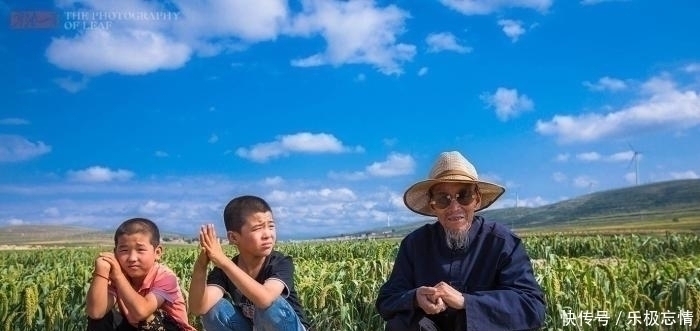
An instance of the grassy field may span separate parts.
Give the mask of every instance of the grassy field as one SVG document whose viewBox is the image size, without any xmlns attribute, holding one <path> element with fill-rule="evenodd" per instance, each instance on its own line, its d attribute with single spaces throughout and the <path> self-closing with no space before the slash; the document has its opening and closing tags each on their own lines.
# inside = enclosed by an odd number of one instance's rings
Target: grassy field
<svg viewBox="0 0 700 331">
<path fill-rule="evenodd" d="M 582 222 L 564 222 L 554 225 L 538 226 L 534 226 L 522 228 L 515 227 L 516 233 L 523 235 L 535 235 L 549 233 L 571 233 L 594 234 L 612 234 L 635 233 L 663 233 L 667 232 L 700 233 L 700 215 L 693 214 L 689 215 L 685 213 L 679 213 L 671 216 L 649 215 L 636 215 L 609 217 L 590 218 L 585 220 L 585 226 L 582 226 Z"/>
<path fill-rule="evenodd" d="M 546 330 L 700 330 L 700 237 L 694 234 L 667 233 L 662 235 L 581 235 L 543 234 L 528 236 L 523 240 L 533 260 L 536 277 L 545 292 L 547 303 Z M 278 249 L 294 257 L 296 266 L 295 283 L 307 313 L 319 330 L 350 331 L 383 330 L 383 322 L 374 309 L 374 301 L 379 287 L 387 278 L 398 249 L 398 239 L 386 240 L 364 240 L 315 243 L 282 243 Z M 85 330 L 84 302 L 95 255 L 105 248 L 83 247 L 0 251 L 0 330 Z M 196 246 L 165 244 L 164 262 L 178 274 L 183 291 L 189 287 L 191 269 L 197 254 Z M 202 330 L 197 317 L 191 316 L 192 323 Z M 236 254 L 232 247 L 227 246 L 230 255 Z M 665 322 L 660 319 L 661 315 L 669 317 Z"/>
</svg>

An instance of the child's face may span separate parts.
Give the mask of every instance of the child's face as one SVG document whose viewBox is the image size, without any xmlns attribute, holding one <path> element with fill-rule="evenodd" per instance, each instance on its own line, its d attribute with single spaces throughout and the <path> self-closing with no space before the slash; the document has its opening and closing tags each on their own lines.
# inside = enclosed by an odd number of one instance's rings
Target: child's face
<svg viewBox="0 0 700 331">
<path fill-rule="evenodd" d="M 161 246 L 154 247 L 150 242 L 151 237 L 150 234 L 138 232 L 131 234 L 123 235 L 118 238 L 117 245 L 115 249 L 115 255 L 124 273 L 132 279 L 142 279 L 159 259 L 162 252 Z"/>
<path fill-rule="evenodd" d="M 266 256 L 270 254 L 274 247 L 276 239 L 276 233 L 274 220 L 271 212 L 257 212 L 249 215 L 241 229 L 241 233 L 230 232 L 232 241 L 237 246 L 239 251 L 256 256 Z"/>
</svg>

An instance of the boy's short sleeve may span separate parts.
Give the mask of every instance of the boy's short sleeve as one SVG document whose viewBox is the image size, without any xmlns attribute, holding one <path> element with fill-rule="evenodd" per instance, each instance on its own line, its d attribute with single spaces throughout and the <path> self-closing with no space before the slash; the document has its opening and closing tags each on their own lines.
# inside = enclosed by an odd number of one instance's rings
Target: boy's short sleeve
<svg viewBox="0 0 700 331">
<path fill-rule="evenodd" d="M 207 285 L 215 285 L 221 287 L 224 291 L 229 292 L 230 290 L 228 284 L 230 282 L 223 270 L 217 267 L 214 267 L 207 276 Z"/>
<path fill-rule="evenodd" d="M 281 281 L 285 284 L 285 287 L 282 294 L 283 297 L 287 297 L 289 295 L 290 287 L 293 287 L 294 281 L 293 283 L 294 268 L 293 261 L 291 257 L 278 255 L 276 261 L 270 264 L 271 271 L 266 279 L 277 279 Z"/>
<path fill-rule="evenodd" d="M 150 292 L 157 296 L 161 297 L 166 301 L 171 303 L 177 301 L 180 295 L 180 288 L 178 284 L 178 280 L 176 275 L 170 270 L 166 268 L 159 268 L 156 275 L 150 288 Z"/>
</svg>

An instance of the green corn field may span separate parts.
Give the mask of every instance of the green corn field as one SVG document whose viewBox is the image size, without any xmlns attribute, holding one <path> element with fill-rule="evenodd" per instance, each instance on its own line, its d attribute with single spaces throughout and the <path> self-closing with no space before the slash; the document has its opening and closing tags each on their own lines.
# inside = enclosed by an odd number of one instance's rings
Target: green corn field
<svg viewBox="0 0 700 331">
<path fill-rule="evenodd" d="M 537 279 L 545 291 L 547 303 L 546 330 L 700 330 L 700 238 L 692 234 L 671 234 L 656 236 L 629 235 L 567 236 L 552 234 L 525 237 L 523 241 L 532 259 Z M 277 249 L 293 257 L 295 262 L 297 290 L 309 317 L 318 330 L 383 330 L 384 324 L 373 307 L 378 289 L 387 277 L 398 249 L 398 240 L 368 240 L 358 241 L 303 243 L 286 243 L 278 245 Z M 94 260 L 100 248 L 44 248 L 40 249 L 0 251 L 0 330 L 86 330 L 85 300 Z M 188 289 L 191 270 L 198 252 L 196 245 L 166 246 L 162 261 L 178 274 L 183 292 Z M 190 316 L 193 325 L 202 331 L 200 321 L 194 316 Z M 232 247 L 227 247 L 232 256 L 235 252 Z"/>
</svg>

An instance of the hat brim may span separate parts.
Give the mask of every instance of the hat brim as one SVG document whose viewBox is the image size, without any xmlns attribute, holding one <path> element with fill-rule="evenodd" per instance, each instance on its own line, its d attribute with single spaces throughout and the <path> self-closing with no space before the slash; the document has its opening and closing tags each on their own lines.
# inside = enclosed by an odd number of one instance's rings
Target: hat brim
<svg viewBox="0 0 700 331">
<path fill-rule="evenodd" d="M 458 179 L 429 179 L 417 183 L 411 186 L 404 194 L 404 203 L 412 211 L 425 216 L 436 216 L 434 211 L 430 205 L 428 190 L 434 185 L 440 183 L 472 183 L 478 186 L 481 197 L 481 206 L 475 211 L 479 211 L 489 207 L 492 204 L 505 192 L 505 188 L 495 184 L 483 181 L 478 181 Z"/>
</svg>

